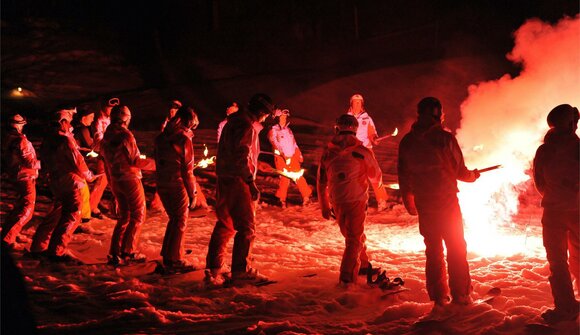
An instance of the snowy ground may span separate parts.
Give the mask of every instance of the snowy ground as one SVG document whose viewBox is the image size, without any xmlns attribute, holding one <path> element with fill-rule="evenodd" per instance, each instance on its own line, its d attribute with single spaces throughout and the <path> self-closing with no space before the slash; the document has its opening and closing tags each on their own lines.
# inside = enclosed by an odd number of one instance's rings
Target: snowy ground
<svg viewBox="0 0 580 335">
<path fill-rule="evenodd" d="M 389 211 L 376 213 L 370 208 L 367 227 L 368 247 L 373 264 L 385 268 L 389 277 L 402 276 L 409 291 L 385 296 L 388 291 L 368 287 L 361 276 L 361 283 L 348 289 L 337 286 L 338 271 L 344 242 L 335 223 L 320 218 L 317 204 L 305 208 L 293 207 L 283 210 L 265 204 L 257 213 L 257 236 L 254 249 L 254 266 L 279 283 L 263 287 L 249 287 L 206 290 L 202 284 L 202 271 L 167 278 L 145 273 L 152 270 L 150 266 L 113 270 L 99 265 L 69 268 L 50 266 L 22 258 L 22 252 L 15 253 L 15 257 L 25 276 L 35 317 L 43 334 L 182 333 L 223 334 L 237 333 L 260 334 L 297 333 L 348 334 L 402 334 L 411 333 L 504 334 L 533 333 L 525 324 L 540 322 L 539 313 L 553 305 L 547 280 L 548 270 L 539 240 L 540 232 L 535 218 L 526 243 L 527 255 L 487 258 L 469 254 L 475 299 L 480 298 L 492 287 L 500 287 L 503 293 L 489 304 L 478 304 L 452 322 L 421 328 L 414 327 L 413 323 L 431 308 L 425 289 L 423 249 L 415 218 L 408 216 L 399 204 Z M 70 246 L 74 253 L 87 262 L 104 262 L 114 221 L 94 219 L 88 224 L 94 234 L 76 234 Z M 191 251 L 187 259 L 202 268 L 215 215 L 211 211 L 206 217 L 190 219 L 185 241 L 186 249 Z M 151 259 L 158 258 L 166 221 L 165 214 L 150 214 L 141 234 L 140 249 Z M 49 206 L 47 197 L 41 195 L 34 223 L 38 223 Z M 563 324 L 558 333 L 578 334 L 578 324 Z M 261 178 L 261 185 L 268 192 L 276 181 L 271 178 Z M 3 197 L 10 202 L 10 189 L 4 186 Z M 24 235 L 30 237 L 34 230 L 31 226 Z M 9 208 L 4 203 L 3 212 Z"/>
</svg>

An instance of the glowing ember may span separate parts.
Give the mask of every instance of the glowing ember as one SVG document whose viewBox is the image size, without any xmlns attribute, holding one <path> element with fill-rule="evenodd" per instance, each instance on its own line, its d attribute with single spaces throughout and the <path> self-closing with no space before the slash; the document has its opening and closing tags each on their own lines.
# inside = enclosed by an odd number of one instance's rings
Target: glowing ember
<svg viewBox="0 0 580 335">
<path fill-rule="evenodd" d="M 21 87 L 18 87 L 17 90 L 18 92 L 22 92 L 23 91 Z"/>
<path fill-rule="evenodd" d="M 395 190 L 399 190 L 400 188 L 398 183 L 391 183 L 393 184 L 388 184 L 384 185 L 384 187 Z"/>
<path fill-rule="evenodd" d="M 276 155 L 280 155 L 280 153 L 276 148 L 274 151 L 275 156 Z"/>
<path fill-rule="evenodd" d="M 303 169 L 300 170 L 296 172 L 291 172 L 284 168 L 283 171 L 277 170 L 276 171 L 277 173 L 294 181 L 295 182 L 301 177 L 303 176 L 305 170 Z"/>
<path fill-rule="evenodd" d="M 541 232 L 534 236 L 528 236 L 529 229 L 515 226 L 513 217 L 518 211 L 518 196 L 527 186 L 523 184 L 530 179 L 529 171 L 535 152 L 547 130 L 546 115 L 555 106 L 566 103 L 576 106 L 580 105 L 580 96 L 577 91 L 580 81 L 577 71 L 580 66 L 580 58 L 570 50 L 578 48 L 577 36 L 580 29 L 580 18 L 564 18 L 555 27 L 537 20 L 530 20 L 515 33 L 515 47 L 508 56 L 510 60 L 523 65 L 519 77 L 512 79 L 508 74 L 496 81 L 480 83 L 469 88 L 469 97 L 462 104 L 462 124 L 457 136 L 459 143 L 465 147 L 474 149 L 464 151 L 466 164 L 470 168 L 489 166 L 501 161 L 503 168 L 492 172 L 482 174 L 479 180 L 472 184 L 460 183 L 459 198 L 466 227 L 466 237 L 468 250 L 484 256 L 523 253 L 530 254 L 535 247 L 541 248 Z M 551 50 L 548 55 L 544 50 Z"/>
<path fill-rule="evenodd" d="M 200 168 L 204 169 L 208 167 L 210 165 L 215 163 L 216 157 L 217 156 L 210 156 L 212 157 L 201 159 L 198 163 L 194 165 L 194 168 Z"/>
<path fill-rule="evenodd" d="M 287 158 L 285 162 L 286 162 L 286 165 L 290 165 L 291 161 L 291 158 Z"/>
<path fill-rule="evenodd" d="M 98 153 L 95 152 L 91 150 L 91 151 L 86 154 L 86 157 L 97 157 L 99 156 Z"/>
<path fill-rule="evenodd" d="M 140 157 L 138 158 L 142 159 L 146 159 L 147 158 L 146 155 L 142 154 L 138 156 Z"/>
<path fill-rule="evenodd" d="M 209 152 L 207 147 L 204 143 L 204 150 L 203 154 L 204 152 L 204 157 L 208 157 L 207 156 Z"/>
<path fill-rule="evenodd" d="M 395 129 L 391 135 L 393 137 L 397 136 L 398 134 L 398 128 L 395 128 Z"/>
</svg>

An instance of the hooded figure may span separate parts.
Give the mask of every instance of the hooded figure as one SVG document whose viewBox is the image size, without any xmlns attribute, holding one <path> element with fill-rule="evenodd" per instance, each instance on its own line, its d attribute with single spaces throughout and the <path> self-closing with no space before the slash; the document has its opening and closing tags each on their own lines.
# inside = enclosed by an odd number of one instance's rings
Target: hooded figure
<svg viewBox="0 0 580 335">
<path fill-rule="evenodd" d="M 71 131 L 72 114 L 67 110 L 59 110 L 54 116 L 48 136 L 44 139 L 40 151 L 44 166 L 48 172 L 50 181 L 50 188 L 55 197 L 53 208 L 38 227 L 35 233 L 30 250 L 34 254 L 46 253 L 50 260 L 61 262 L 79 262 L 67 252 L 67 246 L 74 231 L 80 222 L 81 218 L 81 208 L 82 202 L 81 189 L 86 187 L 86 181 L 92 181 L 94 177 L 85 162 Z"/>
<path fill-rule="evenodd" d="M 18 198 L 13 209 L 6 219 L 1 233 L 2 241 L 9 249 L 13 247 L 17 237 L 24 226 L 29 222 L 33 215 L 36 197 L 36 191 L 35 187 L 40 163 L 37 159 L 35 150 L 32 144 L 23 132 L 23 127 L 27 123 L 25 118 L 18 114 L 9 119 L 9 127 L 2 142 L 3 170 L 9 174 L 10 178 L 14 185 L 18 194 Z"/>
<path fill-rule="evenodd" d="M 418 105 L 418 120 L 414 123 L 410 132 L 402 139 L 399 149 L 398 171 L 399 183 L 405 207 L 411 215 L 419 215 L 419 230 L 425 241 L 427 290 L 431 300 L 435 302 L 434 310 L 446 305 L 449 300 L 449 288 L 454 304 L 461 305 L 471 303 L 470 294 L 472 290 L 466 252 L 462 218 L 457 196 L 457 180 L 473 183 L 479 176 L 479 172 L 475 170 L 471 171 L 466 168 L 461 150 L 455 137 L 442 127 L 443 116 L 441 104 L 437 98 L 428 97 L 421 100 Z M 449 287 L 446 280 L 443 241 L 447 250 L 447 261 L 449 277 Z"/>
<path fill-rule="evenodd" d="M 108 258 L 108 262 L 113 265 L 117 265 L 135 262 L 145 261 L 145 256 L 136 251 L 141 226 L 145 219 L 145 194 L 141 181 L 142 175 L 140 169 L 149 165 L 142 158 L 133 134 L 127 129 L 131 119 L 131 112 L 127 106 L 117 105 L 111 110 L 111 123 L 104 135 L 101 145 L 101 150 L 105 163 L 106 170 L 110 180 L 112 191 L 118 203 L 119 217 L 112 236 Z"/>
<path fill-rule="evenodd" d="M 224 255 L 226 246 L 231 237 L 235 235 L 232 256 L 232 280 L 252 280 L 261 279 L 256 270 L 250 267 L 251 252 L 255 231 L 255 205 L 259 198 L 259 191 L 255 183 L 258 166 L 258 156 L 260 151 L 259 134 L 262 128 L 261 124 L 274 109 L 271 98 L 264 94 L 256 94 L 250 100 L 247 111 L 240 111 L 230 115 L 226 124 L 223 129 L 218 146 L 216 165 L 217 182 L 216 201 L 216 211 L 217 221 L 211 236 L 206 263 L 206 283 L 214 283 L 224 278 L 219 275 L 224 264 Z"/>
<path fill-rule="evenodd" d="M 337 120 L 335 128 L 336 134 L 324 150 L 319 166 L 317 181 L 318 195 L 323 217 L 329 220 L 333 211 L 341 232 L 345 239 L 345 248 L 341 264 L 339 282 L 346 284 L 355 283 L 359 274 L 367 274 L 362 272 L 368 268 L 369 263 L 366 251 L 364 228 L 367 207 L 369 179 L 372 184 L 382 184 L 382 172 L 371 150 L 367 148 L 356 137 L 358 122 L 355 117 L 346 114 L 340 116 Z"/>
<path fill-rule="evenodd" d="M 189 209 L 195 206 L 197 193 L 195 178 L 193 174 L 194 164 L 194 155 L 192 139 L 193 135 L 192 129 L 196 126 L 197 117 L 193 109 L 188 107 L 181 107 L 173 118 L 164 128 L 163 132 L 155 139 L 155 151 L 157 186 L 158 192 L 164 207 L 169 218 L 161 252 L 166 270 L 173 272 L 184 272 L 193 270 L 193 266 L 184 262 L 183 238 L 189 216 Z"/>
<path fill-rule="evenodd" d="M 579 303 L 575 298 L 571 275 L 576 279 L 576 286 L 580 291 L 580 276 L 579 269 L 580 265 L 579 250 L 580 228 L 579 193 L 580 146 L 579 137 L 575 134 L 579 117 L 578 109 L 566 104 L 555 107 L 548 115 L 547 121 L 550 128 L 544 139 L 544 143 L 537 150 L 533 163 L 533 175 L 535 184 L 538 191 L 542 196 L 543 218 L 542 216 L 543 240 L 550 269 L 550 275 L 549 279 L 554 300 L 555 308 L 545 311 L 541 316 L 549 323 L 555 323 L 560 321 L 577 319 L 579 311 Z"/>
<path fill-rule="evenodd" d="M 278 122 L 271 128 L 268 137 L 273 147 L 276 169 L 280 171 L 299 172 L 301 168 L 300 164 L 303 162 L 303 156 L 297 144 L 287 119 L 290 114 L 287 109 L 281 110 L 275 110 L 275 117 Z M 285 177 L 280 177 L 279 186 L 275 196 L 280 200 L 282 207 L 286 207 L 286 201 L 288 188 L 290 183 L 290 179 Z M 302 196 L 304 206 L 310 203 L 310 196 L 312 192 L 304 177 L 302 176 L 295 181 Z"/>
<path fill-rule="evenodd" d="M 350 105 L 347 114 L 355 117 L 358 123 L 358 127 L 356 134 L 357 139 L 360 140 L 365 147 L 372 150 L 373 146 L 377 144 L 376 140 L 378 136 L 373 119 L 369 116 L 364 107 L 364 97 L 360 94 L 354 94 L 350 99 Z M 387 209 L 387 194 L 382 184 L 377 184 L 371 183 L 376 197 L 378 212 Z"/>
</svg>

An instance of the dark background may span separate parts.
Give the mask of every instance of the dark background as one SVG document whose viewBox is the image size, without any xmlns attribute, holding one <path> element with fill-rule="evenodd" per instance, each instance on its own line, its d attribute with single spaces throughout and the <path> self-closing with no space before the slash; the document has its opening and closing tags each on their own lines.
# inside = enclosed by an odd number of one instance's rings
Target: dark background
<svg viewBox="0 0 580 335">
<path fill-rule="evenodd" d="M 265 0 L 115 1 L 64 1 L 2 0 L 2 116 L 17 111 L 40 121 L 57 103 L 70 102 L 97 109 L 102 98 L 109 95 L 119 96 L 134 112 L 134 127 L 145 130 L 157 129 L 167 110 L 167 100 L 176 97 L 195 107 L 201 116 L 201 128 L 213 128 L 223 118 L 226 105 L 233 100 L 244 104 L 253 92 L 269 93 L 277 103 L 290 109 L 297 125 L 314 126 L 331 122 L 347 108 L 350 95 L 360 93 L 364 95 L 367 108 L 375 119 L 380 132 L 388 132 L 396 126 L 405 128 L 413 117 L 415 103 L 426 94 L 440 97 L 446 110 L 448 125 L 454 130 L 460 123 L 459 105 L 467 95 L 467 86 L 479 81 L 496 79 L 506 72 L 516 76 L 520 68 L 504 59 L 513 46 L 512 33 L 529 18 L 535 17 L 553 23 L 565 16 L 578 14 L 578 1 L 483 0 L 461 1 L 395 1 L 347 0 L 325 1 L 288 0 L 270 1 Z M 28 97 L 11 98 L 10 91 L 18 86 L 26 90 Z"/>
</svg>

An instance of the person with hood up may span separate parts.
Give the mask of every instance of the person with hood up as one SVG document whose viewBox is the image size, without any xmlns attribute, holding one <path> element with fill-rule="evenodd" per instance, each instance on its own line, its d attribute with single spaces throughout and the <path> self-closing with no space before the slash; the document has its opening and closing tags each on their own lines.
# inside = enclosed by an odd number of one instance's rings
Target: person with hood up
<svg viewBox="0 0 580 335">
<path fill-rule="evenodd" d="M 470 296 L 472 289 L 467 258 L 466 243 L 464 237 L 462 216 L 457 197 L 457 180 L 472 182 L 478 179 L 480 174 L 477 170 L 468 170 L 465 165 L 462 152 L 455 137 L 441 125 L 444 120 L 441 103 L 435 97 L 426 97 L 418 103 L 418 118 L 409 133 L 404 136 L 399 146 L 398 173 L 400 189 L 405 207 L 410 214 L 419 216 L 419 231 L 424 238 L 426 259 L 426 283 L 429 297 L 435 303 L 432 314 L 443 312 L 449 301 L 449 287 L 454 307 L 470 304 L 472 300 Z M 449 279 L 449 285 L 447 284 L 443 246 L 445 241 Z"/>
<path fill-rule="evenodd" d="M 131 119 L 131 113 L 128 107 L 123 105 L 115 105 L 111 111 L 111 123 L 104 134 L 101 145 L 101 150 L 105 163 L 107 174 L 110 178 L 111 189 L 118 203 L 119 217 L 113 232 L 108 258 L 108 263 L 112 265 L 121 265 L 145 261 L 145 256 L 137 251 L 138 239 L 140 232 L 141 226 L 145 219 L 146 210 L 144 189 L 141 180 L 142 176 L 141 169 L 149 167 L 149 163 L 142 158 L 133 134 L 128 129 Z"/>
<path fill-rule="evenodd" d="M 10 181 L 13 183 L 18 194 L 17 200 L 12 210 L 6 219 L 1 232 L 2 243 L 11 250 L 13 248 L 17 237 L 24 226 L 29 222 L 33 215 L 34 211 L 36 196 L 36 182 L 40 165 L 34 147 L 23 132 L 23 129 L 27 122 L 25 118 L 19 114 L 15 114 L 8 121 L 9 127 L 2 142 L 3 167 L 3 171 L 8 173 Z"/>
<path fill-rule="evenodd" d="M 231 237 L 235 235 L 232 255 L 231 280 L 265 280 L 250 264 L 252 246 L 255 236 L 255 207 L 260 195 L 255 182 L 258 166 L 258 157 L 260 150 L 259 133 L 263 128 L 261 124 L 274 110 L 271 98 L 264 94 L 255 94 L 250 100 L 247 110 L 237 112 L 230 115 L 221 135 L 219 143 L 216 164 L 217 183 L 216 200 L 216 211 L 217 221 L 211 236 L 206 262 L 205 282 L 210 285 L 223 283 L 224 278 L 221 274 L 226 246 Z"/>
<path fill-rule="evenodd" d="M 369 116 L 364 107 L 364 98 L 359 94 L 354 94 L 350 99 L 350 106 L 347 114 L 356 117 L 358 124 L 358 129 L 355 136 L 361 141 L 364 146 L 372 151 L 373 145 L 379 144 L 376 141 L 378 136 L 373 119 Z M 377 202 L 377 206 L 378 212 L 387 209 L 387 194 L 382 183 L 377 185 L 371 183 L 374 191 Z"/>
<path fill-rule="evenodd" d="M 301 168 L 300 164 L 303 162 L 303 156 L 296 142 L 292 131 L 289 127 L 288 118 L 290 114 L 287 109 L 281 110 L 277 109 L 274 115 L 277 122 L 271 129 L 268 136 L 274 151 L 274 158 L 276 169 L 280 171 L 286 170 L 290 172 L 299 172 Z M 289 178 L 280 176 L 279 187 L 276 193 L 276 197 L 280 200 L 282 207 L 286 207 L 286 201 L 288 189 L 290 182 Z M 303 206 L 309 204 L 312 191 L 303 176 L 302 176 L 295 181 L 302 196 L 303 202 Z"/>
<path fill-rule="evenodd" d="M 192 131 L 197 125 L 197 116 L 191 107 L 181 107 L 166 126 L 161 134 L 155 139 L 155 151 L 157 186 L 158 192 L 169 219 L 164 238 L 161 253 L 165 270 L 171 273 L 181 273 L 194 270 L 194 267 L 183 260 L 184 252 L 183 239 L 189 216 L 189 209 L 195 207 L 197 194 L 196 181 L 193 172 L 195 163 L 192 139 L 194 135 Z"/>
<path fill-rule="evenodd" d="M 548 310 L 541 315 L 549 323 L 578 319 L 579 309 L 579 303 L 575 297 L 571 274 L 576 279 L 576 288 L 580 291 L 580 266 L 579 249 L 580 241 L 579 179 L 578 175 L 580 170 L 580 141 L 576 133 L 579 116 L 578 109 L 564 103 L 554 108 L 547 116 L 547 121 L 550 128 L 544 138 L 544 142 L 537 150 L 533 163 L 533 175 L 536 188 L 542 196 L 542 205 L 544 209 L 542 218 L 543 240 L 550 269 L 550 275 L 549 280 L 554 300 L 555 308 Z"/>
<path fill-rule="evenodd" d="M 41 145 L 40 152 L 44 167 L 49 172 L 50 188 L 55 198 L 53 208 L 38 227 L 34 235 L 30 250 L 33 255 L 46 255 L 50 261 L 78 264 L 78 260 L 68 252 L 67 247 L 77 226 L 81 220 L 81 208 L 82 202 L 81 189 L 85 187 L 87 181 L 91 181 L 95 178 L 88 168 L 73 136 L 71 124 L 76 109 L 61 109 L 55 113 L 50 125 L 51 129 Z"/>
<path fill-rule="evenodd" d="M 365 147 L 356 136 L 358 125 L 357 119 L 353 115 L 344 114 L 337 119 L 335 127 L 335 135 L 324 150 L 319 166 L 317 178 L 317 189 L 322 215 L 325 219 L 330 219 L 334 214 L 341 232 L 345 239 L 345 248 L 340 269 L 339 283 L 348 285 L 356 282 L 358 275 L 365 274 L 369 267 L 369 262 L 366 250 L 366 238 L 364 231 L 368 199 L 368 189 L 369 183 L 376 185 L 382 183 L 382 172 L 371 150 Z"/>
</svg>

